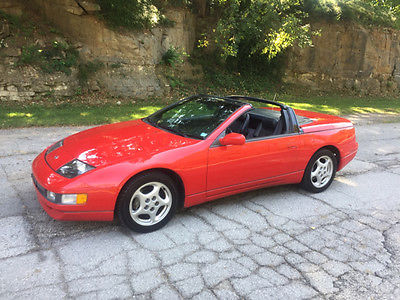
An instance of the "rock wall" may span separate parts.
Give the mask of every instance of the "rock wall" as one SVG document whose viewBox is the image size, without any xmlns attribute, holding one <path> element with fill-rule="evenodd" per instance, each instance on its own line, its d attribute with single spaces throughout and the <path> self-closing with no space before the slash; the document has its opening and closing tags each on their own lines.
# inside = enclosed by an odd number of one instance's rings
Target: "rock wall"
<svg viewBox="0 0 400 300">
<path fill-rule="evenodd" d="M 161 95 L 168 87 L 162 75 L 157 72 L 157 66 L 160 62 L 163 55 L 171 45 L 189 53 L 192 51 L 195 41 L 195 17 L 187 10 L 179 9 L 169 10 L 166 14 L 167 18 L 175 22 L 175 26 L 168 28 L 159 27 L 136 33 L 112 31 L 101 21 L 96 17 L 89 14 L 99 9 L 95 3 L 88 1 L 79 1 L 88 14 L 72 0 L 30 0 L 30 7 L 43 15 L 74 40 L 79 41 L 78 47 L 82 55 L 88 59 L 98 59 L 104 63 L 106 67 L 96 75 L 95 81 L 90 86 L 103 88 L 116 95 L 143 97 L 154 95 Z"/>
<path fill-rule="evenodd" d="M 12 32 L 10 24 L 5 20 L 0 20 L 0 100 L 30 100 L 36 96 L 51 95 L 70 96 L 80 87 L 77 78 L 78 71 L 74 67 L 70 76 L 60 72 L 52 74 L 44 74 L 39 68 L 17 65 L 21 55 L 21 49 L 32 44 L 43 46 L 50 43 L 59 37 L 63 41 L 63 36 L 78 50 L 81 58 L 87 61 L 99 60 L 104 66 L 89 79 L 88 88 L 92 90 L 104 90 L 116 96 L 129 96 L 141 98 L 152 96 L 159 96 L 170 90 L 169 83 L 165 75 L 165 67 L 160 67 L 160 62 L 164 53 L 172 46 L 188 53 L 192 52 L 195 42 L 195 17 L 190 11 L 182 9 L 172 9 L 166 12 L 166 17 L 174 22 L 174 26 L 166 28 L 159 27 L 139 32 L 115 31 L 109 29 L 95 14 L 100 8 L 95 2 L 87 0 L 79 0 L 79 6 L 75 0 L 0 0 L 0 9 L 8 13 L 20 15 L 23 13 L 34 16 L 39 16 L 54 26 L 53 31 L 63 33 L 58 36 L 37 36 L 34 29 L 34 36 L 27 37 L 25 44 L 16 43 L 18 33 Z M 196 76 L 197 70 L 187 63 L 174 72 L 186 78 Z"/>
<path fill-rule="evenodd" d="M 48 20 L 73 43 L 83 58 L 89 60 L 99 59 L 105 66 L 90 79 L 88 87 L 92 90 L 105 90 L 114 95 L 140 97 L 159 96 L 169 90 L 169 83 L 165 76 L 165 69 L 159 65 L 163 54 L 172 46 L 190 53 L 204 28 L 211 28 L 206 19 L 198 19 L 188 10 L 174 9 L 167 12 L 167 17 L 175 22 L 175 26 L 168 28 L 159 27 L 139 32 L 123 32 L 110 30 L 95 14 L 100 8 L 93 0 L 79 0 L 80 6 L 73 0 L 0 0 L 0 9 L 9 13 L 20 14 L 24 11 L 29 13 L 35 12 Z M 359 25 L 340 23 L 314 23 L 313 28 L 320 31 L 320 36 L 314 37 L 314 47 L 301 49 L 296 47 L 289 52 L 283 81 L 315 90 L 352 92 L 362 95 L 397 95 L 400 89 L 400 31 L 378 28 L 365 28 Z M 64 96 L 73 94 L 79 86 L 76 68 L 69 77 L 63 73 L 45 74 L 36 68 L 28 66 L 23 67 L 16 64 L 21 53 L 21 47 L 9 47 L 5 41 L 10 34 L 8 24 L 0 22 L 0 100 L 26 100 L 51 93 Z M 186 78 L 196 77 L 202 71 L 186 63 L 180 72 Z M 34 43 L 40 43 L 40 38 L 33 37 Z"/>
<path fill-rule="evenodd" d="M 316 23 L 313 28 L 319 30 L 321 34 L 313 39 L 314 46 L 310 48 L 295 48 L 290 51 L 284 81 L 308 87 L 315 90 L 332 91 L 352 91 L 361 95 L 390 95 L 397 94 L 400 88 L 400 31 L 380 28 L 365 28 L 359 25 L 342 23 L 338 24 Z"/>
<path fill-rule="evenodd" d="M 19 65 L 20 58 L 22 53 L 21 48 L 29 43 L 37 42 L 42 44 L 41 36 L 37 36 L 34 30 L 27 29 L 28 33 L 23 37 L 20 33 L 8 20 L 4 18 L 0 20 L 0 100 L 12 100 L 16 101 L 29 100 L 33 100 L 37 97 L 39 98 L 52 95 L 59 96 L 63 96 L 72 95 L 78 86 L 78 81 L 76 78 L 77 70 L 73 68 L 71 76 L 69 76 L 61 72 L 57 72 L 53 74 L 48 74 L 41 72 L 38 68 L 28 65 Z M 0 2 L 0 9 L 8 14 L 17 15 L 21 15 L 26 9 L 22 2 L 14 1 L 3 1 Z"/>
<path fill-rule="evenodd" d="M 20 16 L 23 12 L 24 7 L 23 3 L 18 1 L 19 0 L 0 0 L 0 10 L 1 10 L 9 14 L 17 15 Z"/>
<path fill-rule="evenodd" d="M 73 76 L 69 76 L 63 73 L 58 72 L 57 74 L 45 74 L 37 69 L 29 66 L 23 67 L 13 67 L 14 65 L 15 57 L 6 57 L 6 60 L 13 65 L 4 65 L 0 63 L 0 100 L 24 101 L 29 100 L 33 100 L 37 98 L 52 96 L 71 96 L 78 87 L 78 83 Z"/>
</svg>

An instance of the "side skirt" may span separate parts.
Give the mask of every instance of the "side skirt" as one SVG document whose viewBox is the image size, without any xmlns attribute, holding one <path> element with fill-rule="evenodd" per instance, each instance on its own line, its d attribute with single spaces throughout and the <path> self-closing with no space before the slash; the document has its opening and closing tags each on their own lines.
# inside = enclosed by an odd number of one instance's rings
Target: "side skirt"
<svg viewBox="0 0 400 300">
<path fill-rule="evenodd" d="M 230 186 L 196 194 L 186 196 L 185 203 L 184 207 L 188 207 L 192 206 L 213 200 L 240 193 L 263 188 L 273 186 L 289 184 L 296 184 L 301 182 L 304 170 L 302 170 L 280 176 L 249 182 L 244 183 Z"/>
</svg>

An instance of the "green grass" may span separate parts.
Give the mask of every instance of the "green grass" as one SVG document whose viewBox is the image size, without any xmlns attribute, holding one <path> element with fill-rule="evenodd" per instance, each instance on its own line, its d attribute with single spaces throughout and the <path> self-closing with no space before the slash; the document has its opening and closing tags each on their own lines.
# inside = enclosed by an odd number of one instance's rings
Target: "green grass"
<svg viewBox="0 0 400 300">
<path fill-rule="evenodd" d="M 280 98 L 281 101 L 296 109 L 308 110 L 343 116 L 353 114 L 362 114 L 373 113 L 393 115 L 394 114 L 400 114 L 400 99 L 369 97 L 362 98 L 358 97 L 340 96 L 321 96 L 301 97 L 289 96 L 287 95 Z"/>
<path fill-rule="evenodd" d="M 150 114 L 156 111 L 167 104 L 156 103 L 142 103 L 132 104 L 124 103 L 120 105 L 115 104 L 97 105 L 70 104 L 56 105 L 40 105 L 36 104 L 24 106 L 12 105 L 0 105 L 0 128 L 12 128 L 38 126 L 45 126 L 90 125 L 111 123 L 141 118 Z"/>
<path fill-rule="evenodd" d="M 16 104 L 0 104 L 0 128 L 12 128 L 36 126 L 58 126 L 91 125 L 109 123 L 141 118 L 146 116 L 167 105 L 166 100 L 143 101 L 145 100 L 134 103 L 123 103 L 119 105 L 116 104 L 90 105 L 79 103 L 66 103 L 58 105 L 49 103 L 43 104 L 32 104 L 23 106 Z M 359 98 L 351 97 L 329 96 L 297 97 L 289 95 L 276 96 L 276 99 L 285 103 L 296 109 L 302 109 L 339 115 L 375 113 L 391 115 L 400 114 L 400 99 Z M 273 97 L 263 96 L 266 98 L 273 99 Z"/>
</svg>

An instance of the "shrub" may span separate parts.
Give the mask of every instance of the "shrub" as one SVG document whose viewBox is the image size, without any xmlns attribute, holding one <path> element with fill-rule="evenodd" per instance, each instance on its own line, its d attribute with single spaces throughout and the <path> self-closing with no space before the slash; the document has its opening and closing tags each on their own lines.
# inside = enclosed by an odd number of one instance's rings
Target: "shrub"
<svg viewBox="0 0 400 300">
<path fill-rule="evenodd" d="M 307 15 L 302 11 L 302 4 L 301 0 L 288 0 L 284 1 L 278 0 L 234 0 L 230 1 L 220 0 L 221 10 L 222 14 L 216 27 L 216 45 L 222 58 L 230 65 L 233 65 L 236 70 L 240 71 L 245 69 L 248 64 L 252 61 L 257 62 L 253 65 L 262 64 L 266 64 L 286 49 L 292 46 L 296 42 L 299 46 L 311 45 L 311 41 L 312 33 L 309 25 L 303 21 Z"/>
<path fill-rule="evenodd" d="M 78 67 L 78 79 L 81 86 L 82 86 L 86 85 L 89 78 L 98 71 L 102 68 L 104 67 L 104 63 L 96 59 L 97 60 L 85 62 L 81 62 Z"/>
<path fill-rule="evenodd" d="M 113 27 L 123 27 L 129 29 L 138 29 L 149 28 L 157 24 L 160 18 L 160 11 L 152 4 L 151 0 L 97 0 L 97 1 L 101 8 L 101 14 L 109 25 Z"/>
<path fill-rule="evenodd" d="M 322 18 L 329 20 L 337 20 L 352 21 L 366 25 L 374 25 L 397 28 L 400 28 L 399 15 L 400 17 L 400 1 L 396 0 L 349 0 L 304 0 L 304 9 L 313 19 Z"/>
<path fill-rule="evenodd" d="M 37 45 L 30 45 L 22 47 L 22 52 L 18 62 L 19 65 L 27 65 L 27 64 L 39 66 L 44 73 L 53 73 L 58 71 L 63 72 L 68 75 L 72 74 L 71 73 L 71 67 L 76 66 L 78 62 L 79 55 L 76 49 L 65 43 L 55 41 L 50 45 L 43 48 Z"/>
<path fill-rule="evenodd" d="M 166 65 L 173 67 L 175 67 L 176 64 L 183 63 L 183 58 L 188 55 L 183 51 L 180 51 L 179 49 L 172 46 L 163 54 L 162 58 L 162 62 Z"/>
<path fill-rule="evenodd" d="M 0 11 L 0 20 L 2 19 L 7 20 L 8 23 L 14 28 L 21 28 L 22 26 L 21 18 L 17 16 L 8 14 L 1 10 Z"/>
</svg>

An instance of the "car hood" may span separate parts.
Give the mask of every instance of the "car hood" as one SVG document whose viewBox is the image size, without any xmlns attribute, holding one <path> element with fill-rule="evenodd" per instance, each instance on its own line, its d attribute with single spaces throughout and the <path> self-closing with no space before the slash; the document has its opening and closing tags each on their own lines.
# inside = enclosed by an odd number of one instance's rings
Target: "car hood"
<svg viewBox="0 0 400 300">
<path fill-rule="evenodd" d="M 92 128 L 70 136 L 64 139 L 63 146 L 46 155 L 46 160 L 50 167 L 56 170 L 73 159 L 78 159 L 91 165 L 96 167 L 108 165 L 132 158 L 136 160 L 146 160 L 156 154 L 165 151 L 190 145 L 200 141 L 173 134 L 150 125 L 142 120 L 130 121 L 106 125 Z"/>
</svg>

